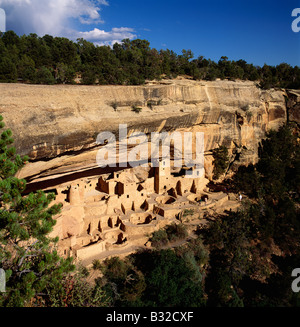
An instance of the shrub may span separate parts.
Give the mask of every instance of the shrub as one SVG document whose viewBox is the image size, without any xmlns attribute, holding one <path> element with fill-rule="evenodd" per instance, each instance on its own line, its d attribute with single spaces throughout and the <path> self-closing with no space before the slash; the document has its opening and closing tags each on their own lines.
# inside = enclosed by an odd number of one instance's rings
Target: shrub
<svg viewBox="0 0 300 327">
<path fill-rule="evenodd" d="M 106 307 L 110 306 L 112 300 L 102 286 L 96 281 L 95 285 L 93 285 L 87 281 L 87 273 L 80 267 L 73 276 L 69 275 L 64 279 L 60 287 L 57 287 L 52 289 L 52 285 L 48 285 L 50 297 L 46 303 L 37 303 L 38 306 L 57 307 Z"/>
<path fill-rule="evenodd" d="M 173 224 L 166 226 L 166 231 L 168 238 L 169 241 L 172 242 L 180 240 L 185 239 L 188 235 L 186 227 L 182 224 L 177 224 L 173 223 Z"/>
<path fill-rule="evenodd" d="M 101 270 L 102 266 L 100 260 L 95 260 L 97 259 L 93 260 L 92 265 L 93 270 Z"/>
<path fill-rule="evenodd" d="M 158 230 L 153 233 L 151 238 L 149 239 L 153 247 L 161 247 L 166 245 L 170 242 L 176 242 L 174 241 L 185 239 L 188 235 L 186 227 L 182 224 L 177 224 L 173 223 L 173 224 L 167 226 L 163 229 Z"/>
<path fill-rule="evenodd" d="M 194 209 L 185 209 L 183 213 L 183 217 L 186 217 L 194 214 Z"/>
<path fill-rule="evenodd" d="M 153 105 L 154 105 L 153 101 L 148 101 L 147 103 L 147 107 L 151 109 L 152 111 L 153 109 Z"/>
<path fill-rule="evenodd" d="M 111 106 L 116 112 L 117 108 L 117 102 L 112 102 L 111 105 Z"/>
<path fill-rule="evenodd" d="M 135 105 L 132 106 L 132 111 L 137 112 L 135 113 L 139 113 L 143 110 L 142 109 L 141 107 L 138 107 Z"/>
<path fill-rule="evenodd" d="M 160 247 L 168 244 L 168 236 L 165 229 L 161 229 L 157 231 L 156 231 L 153 233 L 151 238 L 149 239 L 152 245 L 152 246 L 156 247 Z"/>
</svg>

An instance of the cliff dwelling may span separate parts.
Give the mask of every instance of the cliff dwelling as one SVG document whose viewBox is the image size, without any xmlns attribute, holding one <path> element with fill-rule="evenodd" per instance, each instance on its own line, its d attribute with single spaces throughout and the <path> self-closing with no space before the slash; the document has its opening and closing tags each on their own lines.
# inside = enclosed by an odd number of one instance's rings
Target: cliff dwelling
<svg viewBox="0 0 300 327">
<path fill-rule="evenodd" d="M 195 210 L 201 217 L 201 212 L 218 201 L 227 200 L 228 196 L 222 193 L 221 198 L 215 199 L 216 194 L 210 194 L 206 186 L 209 181 L 204 176 L 195 178 L 188 178 L 183 174 L 173 171 L 162 162 L 156 167 L 140 168 L 131 168 L 109 174 L 98 176 L 88 179 L 81 179 L 60 185 L 54 189 L 56 196 L 55 203 L 63 203 L 62 212 L 56 217 L 57 223 L 51 236 L 58 236 L 60 240 L 58 246 L 60 254 L 66 256 L 73 256 L 76 260 L 85 261 L 94 258 L 102 258 L 112 255 L 129 252 L 134 248 L 145 246 L 150 234 L 173 222 L 180 222 L 175 218 L 185 210 Z M 138 169 L 140 176 L 143 171 L 143 179 L 135 177 Z"/>
<path fill-rule="evenodd" d="M 72 256 L 79 261 L 89 263 L 96 259 L 133 252 L 139 247 L 144 247 L 152 233 L 173 222 L 179 222 L 185 211 L 192 212 L 201 219 L 208 210 L 224 210 L 231 196 L 221 192 L 209 192 L 207 185 L 213 174 L 213 159 L 210 151 L 224 144 L 232 155 L 240 149 L 246 149 L 239 153 L 239 164 L 254 163 L 257 159 L 258 142 L 264 137 L 267 130 L 280 126 L 286 119 L 286 101 L 282 90 L 260 90 L 253 82 L 169 80 L 163 82 L 151 83 L 141 86 L 102 86 L 91 88 L 87 86 L 75 87 L 70 85 L 55 87 L 16 84 L 14 87 L 16 91 L 12 93 L 9 85 L 0 85 L 2 99 L 1 110 L 7 126 L 16 136 L 15 145 L 18 153 L 30 156 L 30 162 L 18 173 L 18 177 L 27 179 L 29 192 L 39 189 L 57 194 L 55 203 L 64 203 L 61 213 L 55 218 L 57 222 L 51 235 L 59 237 L 58 249 L 61 255 Z M 96 158 L 99 147 L 96 141 L 98 133 L 109 131 L 116 136 L 120 134 L 119 124 L 128 125 L 128 135 L 136 131 L 147 134 L 167 132 L 189 133 L 204 133 L 204 161 L 205 177 L 195 170 L 192 178 L 185 177 L 186 167 L 178 170 L 166 166 L 162 160 L 159 167 L 115 168 L 102 169 L 97 165 Z M 132 111 L 132 105 L 138 103 L 142 110 L 139 114 Z M 171 156 L 176 152 L 175 144 L 170 144 Z M 123 149 L 118 142 L 119 155 L 123 155 Z M 291 109 L 289 115 L 292 120 L 295 111 Z M 117 103 L 117 110 L 112 107 L 111 102 Z M 230 202 L 232 207 L 239 203 Z M 150 101 L 156 105 L 147 106 Z"/>
</svg>

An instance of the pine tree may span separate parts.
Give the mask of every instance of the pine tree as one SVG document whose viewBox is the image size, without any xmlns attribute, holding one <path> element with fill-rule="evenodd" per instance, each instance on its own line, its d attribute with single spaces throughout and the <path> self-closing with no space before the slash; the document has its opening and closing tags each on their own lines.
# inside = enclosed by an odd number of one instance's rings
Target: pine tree
<svg viewBox="0 0 300 327">
<path fill-rule="evenodd" d="M 0 82 L 11 83 L 16 82 L 17 80 L 17 70 L 16 66 L 8 55 L 0 58 Z"/>
<path fill-rule="evenodd" d="M 45 304 L 48 294 L 48 290 L 62 287 L 61 282 L 68 272 L 74 269 L 71 259 L 63 259 L 59 257 L 56 248 L 57 239 L 50 238 L 49 234 L 55 224 L 53 216 L 60 212 L 61 205 L 50 205 L 54 198 L 54 194 L 46 194 L 41 190 L 26 196 L 22 195 L 26 187 L 26 181 L 15 177 L 18 170 L 24 166 L 28 158 L 16 154 L 16 150 L 12 145 L 14 141 L 11 130 L 3 130 L 0 136 L 0 267 L 6 271 L 6 293 L 0 293 L 0 306 L 12 306 L 19 307 L 31 305 L 39 296 Z M 0 130 L 4 128 L 3 119 L 0 115 Z"/>
<path fill-rule="evenodd" d="M 213 177 L 214 179 L 218 179 L 222 174 L 226 172 L 226 168 L 228 167 L 229 160 L 228 153 L 228 149 L 224 146 L 220 146 L 219 148 L 215 149 L 212 150 L 214 160 L 213 161 L 213 167 L 214 165 L 213 173 Z"/>
</svg>

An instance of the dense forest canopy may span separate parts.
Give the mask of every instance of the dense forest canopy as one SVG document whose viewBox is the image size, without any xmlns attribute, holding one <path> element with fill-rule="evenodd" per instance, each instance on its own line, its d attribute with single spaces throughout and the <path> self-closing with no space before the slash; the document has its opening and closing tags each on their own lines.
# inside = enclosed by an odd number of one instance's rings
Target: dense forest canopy
<svg viewBox="0 0 300 327">
<path fill-rule="evenodd" d="M 23 82 L 39 84 L 73 84 L 76 80 L 82 84 L 119 85 L 141 85 L 147 80 L 161 79 L 162 77 L 174 78 L 180 75 L 189 75 L 195 80 L 236 79 L 258 81 L 260 87 L 265 88 L 278 87 L 300 89 L 300 70 L 298 66 L 293 67 L 285 63 L 275 66 L 270 66 L 266 64 L 262 67 L 255 66 L 243 60 L 232 61 L 223 55 L 217 63 L 200 55 L 196 60 L 191 50 L 182 50 L 182 54 L 178 55 L 173 51 L 168 49 L 159 51 L 150 47 L 150 43 L 146 40 L 137 39 L 133 40 L 125 39 L 121 43 L 116 43 L 112 46 L 98 46 L 81 38 L 75 42 L 66 38 L 47 35 L 40 37 L 35 34 L 19 36 L 12 31 L 0 34 L 0 82 Z"/>
</svg>

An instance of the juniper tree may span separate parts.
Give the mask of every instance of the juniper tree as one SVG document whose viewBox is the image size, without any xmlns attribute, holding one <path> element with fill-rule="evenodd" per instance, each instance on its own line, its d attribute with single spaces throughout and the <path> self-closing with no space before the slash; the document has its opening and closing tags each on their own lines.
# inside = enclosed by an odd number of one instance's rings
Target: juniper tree
<svg viewBox="0 0 300 327">
<path fill-rule="evenodd" d="M 228 167 L 229 160 L 228 153 L 228 149 L 224 146 L 220 146 L 219 148 L 215 149 L 213 149 L 213 159 L 214 157 L 213 164 L 214 167 L 213 172 L 213 177 L 214 179 L 218 179 L 220 176 L 226 172 L 226 168 Z"/>
<path fill-rule="evenodd" d="M 26 188 L 26 180 L 15 177 L 16 173 L 24 166 L 28 158 L 16 154 L 16 150 L 12 145 L 14 141 L 11 130 L 4 130 L 3 119 L 0 115 L 0 128 L 2 132 L 0 136 L 0 267 L 6 271 L 6 293 L 0 293 L 0 306 L 22 306 L 29 305 L 32 300 L 38 296 L 46 298 L 49 290 L 61 287 L 61 282 L 65 275 L 74 268 L 71 259 L 63 259 L 59 257 L 56 248 L 57 238 L 50 238 L 49 234 L 55 224 L 53 216 L 59 213 L 61 205 L 50 205 L 54 198 L 54 194 L 47 194 L 42 191 L 38 191 L 25 196 L 23 194 Z"/>
</svg>

